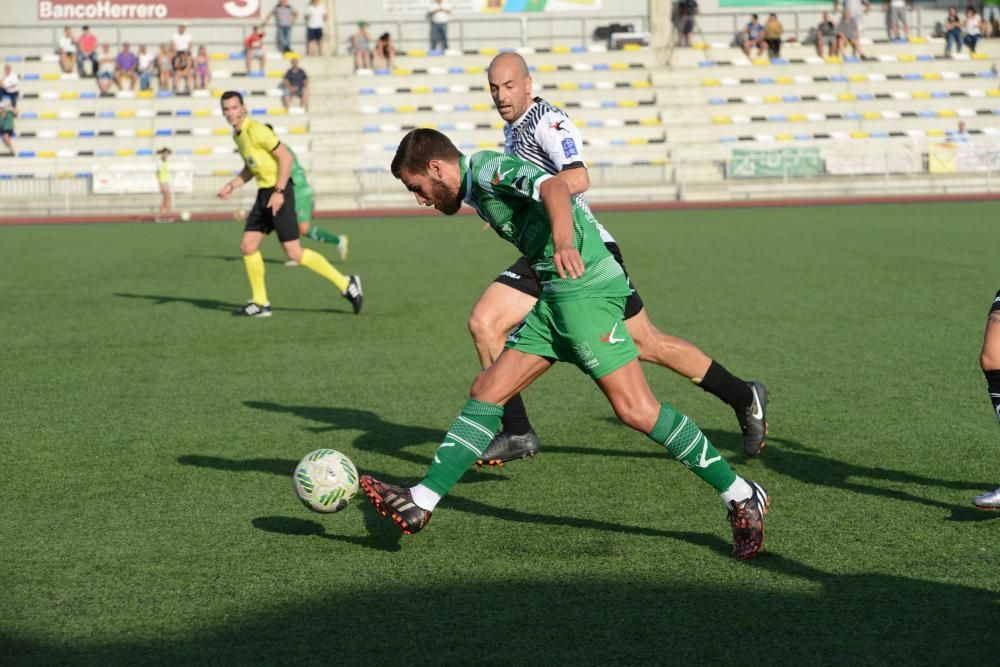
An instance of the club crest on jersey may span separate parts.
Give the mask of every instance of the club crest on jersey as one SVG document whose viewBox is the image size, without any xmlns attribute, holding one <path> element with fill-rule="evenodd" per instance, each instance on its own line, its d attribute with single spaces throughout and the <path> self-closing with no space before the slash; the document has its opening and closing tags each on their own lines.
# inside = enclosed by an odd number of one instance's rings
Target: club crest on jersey
<svg viewBox="0 0 1000 667">
<path fill-rule="evenodd" d="M 562 147 L 565 157 L 569 158 L 575 155 L 579 155 L 579 153 L 574 140 L 571 138 L 567 138 L 562 141 Z"/>
<path fill-rule="evenodd" d="M 554 122 L 550 122 L 549 127 L 554 130 L 564 132 L 569 132 L 566 128 L 562 127 L 566 120 L 559 120 Z"/>
<path fill-rule="evenodd" d="M 252 156 L 248 156 L 246 159 L 246 163 L 248 167 L 252 170 L 253 169 L 257 166 L 256 161 Z"/>
</svg>

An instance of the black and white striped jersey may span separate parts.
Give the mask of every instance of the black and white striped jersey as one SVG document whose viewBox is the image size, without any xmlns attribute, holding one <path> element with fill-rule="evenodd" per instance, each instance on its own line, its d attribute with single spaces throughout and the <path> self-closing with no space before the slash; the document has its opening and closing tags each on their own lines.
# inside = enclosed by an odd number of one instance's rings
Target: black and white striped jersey
<svg viewBox="0 0 1000 667">
<path fill-rule="evenodd" d="M 578 129 L 565 112 L 537 96 L 532 106 L 518 120 L 504 126 L 505 153 L 513 154 L 533 163 L 550 174 L 555 174 L 567 169 L 585 167 L 582 138 Z M 606 243 L 615 243 L 614 239 L 601 224 L 597 223 L 601 239 Z M 583 192 L 574 196 L 575 202 L 590 214 L 590 209 Z"/>
</svg>

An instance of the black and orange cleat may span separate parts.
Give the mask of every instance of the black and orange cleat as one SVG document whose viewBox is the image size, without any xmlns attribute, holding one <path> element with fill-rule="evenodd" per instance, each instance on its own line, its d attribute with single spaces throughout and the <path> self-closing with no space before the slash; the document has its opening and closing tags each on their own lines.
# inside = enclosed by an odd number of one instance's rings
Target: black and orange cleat
<svg viewBox="0 0 1000 667">
<path fill-rule="evenodd" d="M 537 435 L 531 428 L 525 434 L 517 435 L 511 435 L 501 432 L 496 435 L 476 463 L 477 467 L 487 466 L 491 467 L 500 466 L 507 462 L 532 458 L 540 451 L 540 443 Z"/>
<path fill-rule="evenodd" d="M 752 490 L 751 496 L 743 501 L 731 503 L 728 516 L 732 528 L 733 536 L 731 555 L 740 560 L 746 560 L 754 557 L 762 547 L 764 539 L 764 524 L 763 517 L 767 514 L 771 499 L 761 485 L 751 481 L 748 482 Z"/>
<path fill-rule="evenodd" d="M 430 520 L 432 513 L 419 507 L 414 503 L 409 489 L 404 488 L 382 482 L 369 475 L 362 475 L 359 481 L 366 494 L 379 513 L 392 519 L 404 534 L 413 534 L 425 527 Z"/>
</svg>

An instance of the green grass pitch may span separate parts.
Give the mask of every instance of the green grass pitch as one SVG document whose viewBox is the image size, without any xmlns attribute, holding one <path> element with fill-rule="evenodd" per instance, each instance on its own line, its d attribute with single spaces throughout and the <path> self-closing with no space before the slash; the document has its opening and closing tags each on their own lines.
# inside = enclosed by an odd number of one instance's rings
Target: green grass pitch
<svg viewBox="0 0 1000 667">
<path fill-rule="evenodd" d="M 739 376 L 766 381 L 771 391 L 769 445 L 757 460 L 742 456 L 737 421 L 722 403 L 662 368 L 646 367 L 655 394 L 692 416 L 741 474 L 763 483 L 773 495 L 764 553 L 749 563 L 731 561 L 725 509 L 716 495 L 651 442 L 617 423 L 599 391 L 575 368 L 559 365 L 524 394 L 544 448 L 537 460 L 465 475 L 422 534 L 404 538 L 359 495 L 348 509 L 331 517 L 308 512 L 293 496 L 290 474 L 301 455 L 323 446 L 342 450 L 364 471 L 395 481 L 419 479 L 478 369 L 465 321 L 476 296 L 517 253 L 471 217 L 326 221 L 325 228 L 350 234 L 352 255 L 345 270 L 362 274 L 367 300 L 359 318 L 330 285 L 304 268 L 287 268 L 273 238 L 264 245 L 274 318 L 248 321 L 228 315 L 249 295 L 234 223 L 0 227 L 2 378 L 0 385 L 0 664 L 721 664 L 990 664 L 1000 648 L 1000 514 L 972 510 L 970 497 L 1000 484 L 1000 429 L 992 416 L 978 359 L 987 309 L 999 285 L 997 203 L 601 214 L 618 241 L 655 324 L 693 341 Z M 333 247 L 306 243 L 332 259 Z"/>
</svg>

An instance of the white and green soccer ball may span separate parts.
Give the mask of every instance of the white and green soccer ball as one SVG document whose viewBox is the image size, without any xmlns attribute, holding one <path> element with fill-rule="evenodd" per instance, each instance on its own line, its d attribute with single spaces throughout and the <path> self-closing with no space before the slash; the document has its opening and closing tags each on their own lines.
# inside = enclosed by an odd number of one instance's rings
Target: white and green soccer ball
<svg viewBox="0 0 1000 667">
<path fill-rule="evenodd" d="M 305 506 L 316 512 L 329 513 L 336 512 L 346 508 L 350 500 L 358 490 L 358 475 L 355 465 L 347 456 L 333 449 L 319 449 L 306 455 L 297 466 L 292 479 L 296 493 Z"/>
</svg>

